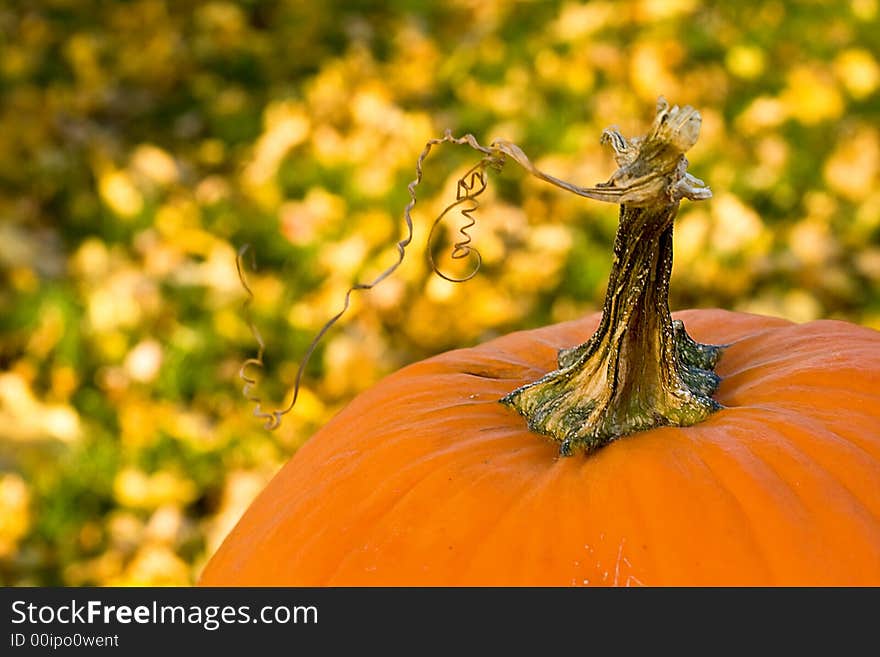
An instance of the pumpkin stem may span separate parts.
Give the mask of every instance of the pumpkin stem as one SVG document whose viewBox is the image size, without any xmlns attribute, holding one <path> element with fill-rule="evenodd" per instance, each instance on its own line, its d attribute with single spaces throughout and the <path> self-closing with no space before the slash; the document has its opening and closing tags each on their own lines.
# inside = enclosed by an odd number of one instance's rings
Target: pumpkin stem
<svg viewBox="0 0 880 657">
<path fill-rule="evenodd" d="M 711 198 L 711 190 L 687 172 L 685 153 L 697 140 L 701 122 L 700 114 L 690 106 L 670 108 L 663 98 L 659 99 L 654 124 L 645 136 L 627 140 L 613 127 L 603 132 L 602 141 L 612 146 L 620 168 L 602 185 L 621 199 L 619 225 L 614 246 L 614 259 L 599 327 L 587 343 L 559 352 L 557 370 L 508 394 L 501 401 L 526 417 L 530 428 L 559 442 L 563 456 L 578 451 L 591 452 L 619 437 L 650 428 L 667 425 L 684 426 L 699 423 L 721 407 L 711 396 L 721 380 L 713 369 L 724 347 L 697 343 L 686 332 L 682 322 L 672 320 L 667 300 L 673 253 L 672 241 L 673 223 L 682 198 L 697 200 Z"/>
</svg>

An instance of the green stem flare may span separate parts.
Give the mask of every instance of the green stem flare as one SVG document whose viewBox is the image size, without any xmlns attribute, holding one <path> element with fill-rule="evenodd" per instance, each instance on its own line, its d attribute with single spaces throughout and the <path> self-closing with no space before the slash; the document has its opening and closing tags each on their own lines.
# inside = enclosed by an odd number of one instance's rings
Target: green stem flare
<svg viewBox="0 0 880 657">
<path fill-rule="evenodd" d="M 672 264 L 672 226 L 682 198 L 701 200 L 711 197 L 711 192 L 701 181 L 688 174 L 685 153 L 696 142 L 701 124 L 700 114 L 690 106 L 670 108 L 663 98 L 658 101 L 656 117 L 647 135 L 627 140 L 614 128 L 605 130 L 602 141 L 613 147 L 619 168 L 607 182 L 599 186 L 620 202 L 620 220 L 614 247 L 614 259 L 599 328 L 585 344 L 559 352 L 558 369 L 508 394 L 501 401 L 526 417 L 530 428 L 559 442 L 561 455 L 593 451 L 619 437 L 659 426 L 686 426 L 699 423 L 721 407 L 711 396 L 721 380 L 713 369 L 724 347 L 697 343 L 688 336 L 681 321 L 673 321 L 667 304 Z"/>
</svg>

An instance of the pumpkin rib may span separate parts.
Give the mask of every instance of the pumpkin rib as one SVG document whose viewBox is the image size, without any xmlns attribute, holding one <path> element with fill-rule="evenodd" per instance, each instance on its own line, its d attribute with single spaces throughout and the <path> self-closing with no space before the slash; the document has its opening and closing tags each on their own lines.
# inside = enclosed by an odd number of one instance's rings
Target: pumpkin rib
<svg viewBox="0 0 880 657">
<path fill-rule="evenodd" d="M 633 517 L 632 526 L 644 528 L 643 544 L 652 545 L 657 545 L 657 531 L 653 525 L 654 517 L 646 508 L 645 501 L 635 490 L 637 482 L 628 477 L 624 482 L 624 500 L 629 500 L 630 515 Z M 646 561 L 645 568 L 659 568 L 657 557 L 650 549 L 645 557 Z M 607 579 L 603 572 L 603 583 Z"/>
<path fill-rule="evenodd" d="M 415 489 L 424 483 L 425 478 L 418 476 L 420 471 L 438 456 L 428 454 L 421 458 L 408 463 L 406 467 L 395 472 L 392 477 L 380 482 L 376 485 L 367 497 L 357 501 L 356 508 L 365 510 L 372 508 L 374 500 L 381 500 L 385 496 L 387 487 L 399 489 L 399 493 L 392 507 L 384 508 L 371 514 L 366 512 L 359 514 L 361 518 L 367 520 L 372 515 L 380 514 L 384 516 L 391 515 L 397 505 L 404 503 L 408 495 Z M 303 549 L 309 547 L 309 543 L 303 543 Z M 408 482 L 403 485 L 402 481 Z"/>
<path fill-rule="evenodd" d="M 419 481 L 411 488 L 402 493 L 382 515 L 392 519 L 399 509 L 409 503 L 422 486 L 429 487 L 436 482 L 448 477 L 449 468 L 445 466 L 443 470 L 433 471 Z M 364 536 L 363 542 L 369 544 L 373 542 L 373 537 L 387 535 L 387 529 L 381 522 L 371 525 L 369 530 Z M 327 579 L 327 583 L 332 585 L 337 578 L 344 578 L 344 571 L 353 559 L 350 558 L 342 561 L 336 571 Z M 481 476 L 468 482 L 470 485 L 467 490 L 470 490 L 484 480 L 496 478 L 498 474 L 488 471 Z M 528 494 L 533 492 L 528 481 L 524 481 L 520 487 L 520 494 Z M 511 508 L 507 506 L 503 509 L 499 509 L 499 514 L 504 515 Z M 424 517 L 424 521 L 429 523 L 438 516 L 435 513 L 434 517 Z M 474 558 L 476 554 L 473 543 L 469 548 Z M 467 452 L 461 452 L 462 457 L 467 457 Z"/>
<path fill-rule="evenodd" d="M 752 387 L 764 387 L 775 378 L 790 377 L 801 377 L 819 368 L 815 365 L 804 364 L 801 368 L 783 372 L 779 371 L 764 375 L 758 380 L 746 385 L 737 385 L 740 392 L 744 392 Z M 841 390 L 850 394 L 863 395 L 873 400 L 880 398 L 880 392 L 852 390 L 847 388 L 845 382 L 846 374 L 838 369 L 837 373 L 844 380 L 837 382 L 827 380 L 823 382 L 823 388 L 831 390 Z M 814 389 L 815 385 L 787 382 L 784 389 L 780 391 L 781 395 L 787 392 L 795 393 L 795 398 L 799 397 L 797 393 L 801 393 Z M 791 358 L 780 358 L 773 361 L 762 363 L 762 367 L 784 366 L 790 362 Z M 729 375 L 724 379 L 732 379 L 747 373 L 756 375 L 756 369 L 738 371 Z M 854 370 L 850 374 L 857 374 L 858 370 Z M 764 380 L 764 376 L 770 377 L 769 380 Z"/>
<path fill-rule="evenodd" d="M 807 415 L 802 415 L 794 418 L 800 426 L 805 422 L 810 425 L 810 430 L 798 441 L 791 440 L 790 425 L 782 424 L 780 429 L 789 440 L 784 443 L 787 448 L 801 455 L 803 462 L 810 464 L 824 473 L 828 485 L 839 487 L 852 498 L 853 506 L 857 508 L 861 515 L 867 515 L 875 527 L 875 531 L 880 539 L 880 518 L 864 499 L 845 483 L 848 475 L 861 465 L 862 458 L 853 458 L 845 464 L 841 464 L 840 472 L 836 472 L 824 462 L 825 454 L 811 445 L 819 438 L 830 439 L 836 444 L 846 449 L 848 454 L 864 454 L 873 463 L 875 471 L 879 465 L 877 459 L 844 438 L 828 427 L 822 426 L 815 422 Z M 776 410 L 784 415 L 792 415 L 780 409 Z M 806 450 L 807 445 L 811 446 L 811 452 Z"/>
<path fill-rule="evenodd" d="M 794 507 L 804 511 L 805 507 L 794 489 L 774 464 L 759 456 L 748 441 L 729 441 L 733 444 L 715 455 L 723 454 L 727 460 L 723 471 L 730 472 L 740 471 L 750 489 L 758 489 L 766 491 L 764 495 L 766 507 L 765 511 L 771 511 L 781 516 L 783 507 L 787 511 Z M 764 565 L 764 571 L 771 574 L 779 571 L 778 558 L 768 544 L 768 537 L 757 528 L 749 527 L 749 534 L 756 542 L 756 549 L 753 556 Z M 743 509 L 748 507 L 740 495 L 739 485 L 726 478 L 723 482 L 723 488 L 731 491 Z M 754 578 L 754 562 L 750 566 L 750 574 Z M 769 575 L 768 583 L 774 584 L 773 575 Z M 735 423 L 735 431 L 742 431 L 742 427 Z M 703 456 L 702 449 L 696 452 Z M 753 510 L 750 517 L 756 517 Z M 729 429 L 725 433 L 730 436 Z M 730 421 L 729 413 L 726 420 Z"/>
<path fill-rule="evenodd" d="M 520 513 L 534 497 L 541 494 L 544 489 L 540 484 L 540 479 L 536 482 L 528 478 L 517 492 L 515 498 L 511 499 L 493 520 L 492 531 L 487 533 L 494 533 L 507 522 L 518 515 L 525 515 Z M 484 541 L 479 550 L 473 550 L 473 562 L 479 563 L 481 555 L 488 551 L 494 551 L 492 546 L 487 546 Z M 541 475 L 541 479 L 551 480 L 557 477 L 552 465 Z M 480 576 L 474 572 L 471 576 L 476 579 Z"/>
<path fill-rule="evenodd" d="M 847 348 L 846 359 L 852 363 L 856 372 L 862 369 L 855 364 L 863 358 L 877 361 L 876 348 L 871 344 L 877 339 L 871 336 L 872 331 L 854 325 L 826 320 L 817 320 L 803 324 L 789 326 L 787 331 L 781 333 L 777 330 L 765 331 L 759 336 L 748 336 L 750 345 L 747 351 L 750 359 L 744 366 L 749 369 L 768 368 L 775 374 L 792 374 L 791 367 L 804 369 L 818 366 L 820 360 L 830 366 L 835 363 L 827 363 L 833 350 L 841 338 L 846 340 Z M 727 362 L 725 370 L 727 378 L 741 373 L 731 367 L 731 361 L 737 358 L 733 349 L 729 349 L 725 356 Z M 811 361 L 805 363 L 800 357 L 809 353 Z M 731 347 L 742 345 L 738 342 Z M 829 328 L 833 332 L 824 332 Z M 843 357 L 844 353 L 836 356 Z"/>
<path fill-rule="evenodd" d="M 787 434 L 788 428 L 786 424 L 779 430 L 786 439 L 774 444 L 774 457 L 770 458 L 762 453 L 755 453 L 748 444 L 742 446 L 752 451 L 757 460 L 769 466 L 784 484 L 802 511 L 805 518 L 819 518 L 823 524 L 827 524 L 827 516 L 824 512 L 832 500 L 836 500 L 834 504 L 848 515 L 856 509 L 860 510 L 863 516 L 866 512 L 869 517 L 874 514 L 842 487 L 821 464 L 802 451 L 800 442 L 793 443 Z M 825 491 L 820 504 L 822 512 L 818 514 L 809 506 L 804 506 L 804 494 L 798 490 L 805 483 Z M 797 465 L 797 470 L 804 479 L 796 484 L 791 478 L 788 467 L 784 467 L 780 457 L 791 461 Z M 850 504 L 843 504 L 843 497 L 849 497 Z M 867 528 L 872 535 L 877 533 L 875 528 Z M 834 493 L 835 490 L 839 491 L 836 498 Z M 826 487 L 830 484 L 831 488 Z"/>
<path fill-rule="evenodd" d="M 748 489 L 762 490 L 763 512 L 775 516 L 778 523 L 795 512 L 802 517 L 806 516 L 807 508 L 798 495 L 796 489 L 780 470 L 777 464 L 756 452 L 748 442 L 737 440 L 725 452 L 732 460 L 726 469 L 738 468 L 745 479 Z M 780 583 L 777 575 L 784 565 L 784 557 L 767 543 L 773 539 L 758 527 L 750 528 L 750 534 L 757 538 L 757 548 L 754 555 L 765 564 L 765 571 L 770 574 L 766 583 L 770 585 L 776 585 Z M 754 505 L 758 503 L 752 500 L 751 505 L 753 509 L 749 515 L 754 519 L 755 515 Z M 750 564 L 750 580 L 755 575 Z M 726 484 L 733 490 L 738 490 L 730 484 Z M 754 581 L 745 581 L 747 585 L 755 583 Z M 737 431 L 742 431 L 742 427 L 737 426 Z M 744 508 L 748 508 L 743 501 Z"/>
<path fill-rule="evenodd" d="M 395 478 L 379 484 L 373 492 L 370 498 L 362 501 L 360 507 L 369 507 L 374 499 L 383 499 L 386 487 L 396 485 L 397 478 L 403 477 L 409 469 L 417 470 L 427 465 L 431 462 L 447 456 L 453 457 L 461 455 L 470 459 L 477 457 L 483 452 L 494 454 L 494 447 L 479 436 L 473 436 L 439 451 L 431 453 L 418 461 L 408 463 L 403 470 L 399 470 L 394 473 Z M 411 486 L 402 489 L 390 507 L 383 508 L 382 516 L 392 517 L 400 506 L 405 505 L 417 491 L 420 486 L 426 486 L 433 482 L 435 478 L 441 479 L 446 476 L 446 470 L 442 471 L 431 471 L 427 476 L 416 479 Z M 327 583 L 332 583 L 351 561 L 348 559 L 341 562 L 335 572 L 328 576 Z M 370 536 L 374 535 L 379 525 L 372 525 L 369 533 L 365 535 L 364 542 L 371 543 Z M 381 460 L 381 454 L 376 454 L 372 457 Z M 485 477 L 491 477 L 492 473 L 487 473 Z M 475 485 L 478 481 L 472 481 L 470 485 Z M 473 451 L 476 446 L 480 451 Z M 393 445 L 388 448 L 393 450 Z"/>
<path fill-rule="evenodd" d="M 799 493 L 800 480 L 794 482 L 785 465 L 790 464 L 796 465 L 799 477 L 821 477 L 830 482 L 830 474 L 827 470 L 810 458 L 801 450 L 800 445 L 793 445 L 790 441 L 790 437 L 785 428 L 779 428 L 779 434 L 784 440 L 774 442 L 772 446 L 774 455 L 772 459 L 764 457 L 749 445 L 744 446 L 754 455 L 756 460 L 761 462 L 770 468 L 784 489 L 790 493 L 790 500 L 796 504 L 804 517 L 808 516 L 809 507 L 805 504 Z M 766 447 L 763 445 L 756 445 L 756 447 Z"/>
<path fill-rule="evenodd" d="M 760 338 L 771 335 L 777 335 L 779 331 L 796 326 L 794 322 L 781 318 L 751 313 L 715 308 L 711 309 L 687 309 L 672 313 L 673 319 L 682 320 L 695 339 L 727 345 L 733 345 L 746 338 Z"/>
<path fill-rule="evenodd" d="M 809 423 L 811 427 L 817 430 L 825 431 L 835 438 L 835 442 L 858 451 L 873 462 L 880 462 L 880 455 L 870 451 L 869 447 L 873 446 L 880 450 L 880 445 L 875 441 L 865 440 L 864 444 L 859 441 L 860 435 L 846 436 L 831 430 L 818 419 L 807 415 L 811 408 L 805 407 L 800 409 L 776 404 L 765 403 L 745 406 L 738 405 L 732 408 L 750 408 L 764 412 L 781 415 L 797 419 L 802 423 L 802 418 L 809 418 L 813 421 Z M 865 416 L 866 420 L 875 421 L 876 417 Z"/>
<path fill-rule="evenodd" d="M 732 502 L 733 507 L 740 521 L 741 531 L 736 533 L 740 536 L 745 536 L 748 542 L 753 548 L 753 552 L 758 558 L 758 565 L 761 569 L 759 578 L 769 582 L 772 578 L 772 570 L 767 551 L 762 544 L 757 533 L 749 520 L 749 515 L 743 502 L 739 497 L 736 492 L 709 462 L 704 454 L 699 451 L 694 451 L 695 457 L 703 464 L 723 495 Z"/>
<path fill-rule="evenodd" d="M 326 584 L 332 587 L 337 579 L 342 577 L 348 565 L 362 556 L 360 552 L 351 552 L 340 561 L 334 570 L 329 571 L 326 577 Z M 393 516 L 396 509 L 405 504 L 410 496 L 422 485 L 430 481 L 430 476 L 425 478 L 414 481 L 411 486 L 407 487 L 397 499 L 392 504 L 383 515 L 388 516 Z M 373 544 L 372 538 L 381 526 L 381 520 L 371 525 L 370 530 L 366 532 L 361 540 L 365 548 L 367 546 Z M 375 493 L 379 496 L 379 490 Z"/>
<path fill-rule="evenodd" d="M 803 400 L 815 389 L 815 385 L 785 383 L 785 386 L 774 392 L 774 398 L 783 402 L 795 404 L 800 403 L 805 410 L 812 407 L 808 404 L 803 404 Z M 846 388 L 843 384 L 839 385 L 829 382 L 823 382 L 823 394 L 827 395 L 835 393 L 842 393 L 849 399 L 856 397 L 862 398 L 866 403 L 873 403 L 880 400 L 880 393 L 875 393 L 871 391 L 854 391 Z M 767 382 L 759 384 L 750 384 L 739 389 L 741 393 L 755 387 L 767 387 Z"/>
<path fill-rule="evenodd" d="M 822 432 L 837 444 L 845 447 L 854 454 L 861 455 L 859 461 L 869 461 L 874 464 L 880 463 L 880 442 L 867 440 L 862 443 L 861 434 L 857 432 L 847 435 L 840 433 L 841 427 L 832 427 L 813 415 L 815 408 L 805 407 L 791 407 L 787 405 L 772 406 L 761 407 L 765 410 L 786 416 L 799 423 L 808 423 L 811 429 Z M 877 416 L 869 416 L 865 414 L 865 420 L 869 422 L 878 420 Z M 847 409 L 848 413 L 852 413 L 852 409 Z M 876 451 L 871 451 L 870 447 L 874 447 Z"/>
</svg>

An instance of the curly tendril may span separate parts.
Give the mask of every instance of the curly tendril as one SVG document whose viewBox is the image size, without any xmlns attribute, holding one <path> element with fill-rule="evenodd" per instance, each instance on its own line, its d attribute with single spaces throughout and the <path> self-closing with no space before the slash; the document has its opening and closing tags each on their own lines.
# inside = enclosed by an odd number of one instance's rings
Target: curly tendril
<svg viewBox="0 0 880 657">
<path fill-rule="evenodd" d="M 473 213 L 479 208 L 480 204 L 477 198 L 486 190 L 488 182 L 484 171 L 487 164 L 494 164 L 495 160 L 488 156 L 458 180 L 456 190 L 456 200 L 445 208 L 434 221 L 431 227 L 428 240 L 428 255 L 430 266 L 435 274 L 448 281 L 458 283 L 467 281 L 474 277 L 480 269 L 482 261 L 479 251 L 471 245 L 472 237 L 468 232 L 476 223 Z M 437 228 L 450 211 L 457 208 L 465 219 L 465 223 L 459 228 L 460 239 L 454 242 L 450 257 L 456 260 L 467 258 L 473 256 L 475 260 L 473 267 L 469 273 L 461 277 L 453 277 L 442 272 L 434 260 L 432 245 L 434 241 Z"/>
<path fill-rule="evenodd" d="M 248 375 L 247 371 L 249 367 L 253 366 L 260 369 L 264 368 L 264 360 L 265 344 L 257 327 L 250 315 L 250 308 L 254 299 L 254 294 L 248 283 L 244 273 L 243 260 L 246 253 L 250 249 L 250 245 L 246 244 L 239 249 L 236 259 L 236 268 L 240 282 L 247 295 L 243 309 L 249 328 L 258 346 L 257 355 L 244 361 L 239 370 L 239 378 L 243 381 L 242 394 L 248 401 L 254 404 L 254 415 L 259 418 L 265 420 L 264 427 L 271 430 L 279 427 L 281 415 L 278 411 L 266 412 L 262 410 L 262 401 L 260 397 L 252 392 L 257 384 L 257 379 Z M 252 253 L 251 268 L 255 270 L 255 258 Z"/>
<path fill-rule="evenodd" d="M 253 392 L 259 383 L 256 378 L 248 374 L 249 367 L 264 369 L 265 344 L 249 313 L 254 296 L 247 280 L 242 262 L 249 245 L 245 245 L 239 249 L 236 261 L 238 276 L 247 296 L 243 307 L 250 330 L 258 346 L 257 356 L 245 360 L 239 371 L 239 377 L 244 383 L 242 390 L 243 396 L 254 405 L 253 415 L 263 420 L 265 429 L 272 430 L 278 428 L 284 415 L 290 413 L 297 401 L 306 367 L 323 336 L 339 321 L 349 308 L 352 294 L 360 290 L 370 290 L 395 272 L 403 262 L 407 248 L 413 240 L 413 222 L 411 213 L 417 201 L 415 189 L 423 179 L 423 163 L 435 145 L 446 143 L 470 146 L 488 157 L 494 163 L 494 150 L 481 146 L 471 134 L 456 139 L 448 129 L 443 137 L 429 140 L 417 159 L 415 179 L 409 183 L 407 187 L 410 199 L 403 211 L 406 234 L 396 245 L 397 259 L 370 282 L 353 284 L 347 291 L 340 311 L 328 320 L 316 334 L 306 351 L 299 365 L 292 388 L 291 399 L 287 404 L 274 410 L 264 410 L 262 398 Z M 460 181 L 455 205 L 473 198 L 485 189 L 485 179 L 480 168 L 477 181 L 483 186 L 473 193 L 474 182 Z M 470 239 L 464 231 L 465 240 L 456 244 L 458 258 L 465 257 L 471 252 L 468 245 Z M 443 275 L 434 267 L 438 274 Z M 481 162 L 480 167 L 486 166 Z"/>
</svg>

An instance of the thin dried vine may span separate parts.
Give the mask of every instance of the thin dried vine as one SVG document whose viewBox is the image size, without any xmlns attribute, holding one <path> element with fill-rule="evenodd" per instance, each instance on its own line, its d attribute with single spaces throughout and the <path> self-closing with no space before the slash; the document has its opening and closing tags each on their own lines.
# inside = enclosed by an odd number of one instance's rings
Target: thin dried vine
<svg viewBox="0 0 880 657">
<path fill-rule="evenodd" d="M 262 398 L 254 392 L 258 384 L 257 379 L 247 373 L 250 367 L 264 369 L 265 344 L 249 312 L 254 296 L 246 277 L 242 259 L 250 246 L 246 245 L 239 250 L 236 261 L 238 276 L 247 296 L 243 308 L 249 328 L 258 346 L 258 354 L 244 362 L 239 371 L 239 377 L 243 382 L 242 395 L 254 405 L 253 415 L 263 420 L 265 429 L 274 430 L 279 426 L 284 415 L 292 411 L 298 399 L 305 370 L 313 354 L 324 335 L 339 321 L 349 308 L 354 291 L 371 289 L 393 274 L 403 262 L 407 248 L 413 240 L 414 227 L 411 213 L 417 202 L 415 190 L 423 179 L 423 163 L 435 145 L 446 143 L 466 145 L 484 154 L 484 160 L 458 181 L 456 201 L 448 206 L 434 222 L 435 227 L 449 211 L 458 205 L 471 202 L 486 189 L 486 181 L 483 169 L 488 165 L 497 166 L 492 149 L 481 146 L 471 134 L 456 138 L 448 130 L 442 138 L 431 139 L 427 142 L 416 163 L 416 178 L 407 185 L 410 200 L 404 209 L 405 235 L 396 245 L 397 260 L 368 283 L 354 283 L 346 292 L 342 308 L 322 326 L 307 348 L 298 368 L 287 405 L 271 410 L 264 410 Z M 465 231 L 476 223 L 469 213 L 476 209 L 476 205 L 462 211 L 471 223 L 460 230 L 464 238 L 455 244 L 452 256 L 458 260 L 476 252 L 478 259 L 477 266 L 470 275 L 462 279 L 456 279 L 442 273 L 431 260 L 432 269 L 443 278 L 453 281 L 467 280 L 475 275 L 479 265 L 479 254 L 470 245 L 470 236 Z"/>
<path fill-rule="evenodd" d="M 482 262 L 481 254 L 472 244 L 472 237 L 468 231 L 477 224 L 473 213 L 481 206 L 477 199 L 487 188 L 488 182 L 485 171 L 487 166 L 497 166 L 497 160 L 488 155 L 457 181 L 456 190 L 456 200 L 445 208 L 432 223 L 428 240 L 428 259 L 433 272 L 440 277 L 448 281 L 458 283 L 467 281 L 474 277 L 479 270 Z M 432 245 L 434 242 L 437 229 L 445 217 L 456 208 L 465 221 L 458 231 L 460 238 L 453 243 L 450 257 L 455 260 L 473 257 L 475 261 L 471 271 L 464 276 L 456 277 L 443 273 L 435 262 Z"/>
</svg>

